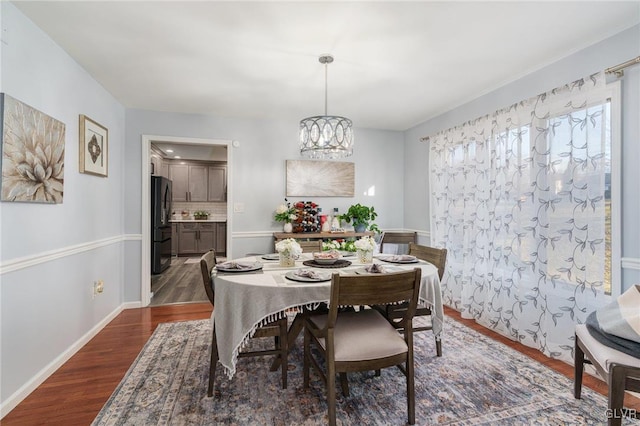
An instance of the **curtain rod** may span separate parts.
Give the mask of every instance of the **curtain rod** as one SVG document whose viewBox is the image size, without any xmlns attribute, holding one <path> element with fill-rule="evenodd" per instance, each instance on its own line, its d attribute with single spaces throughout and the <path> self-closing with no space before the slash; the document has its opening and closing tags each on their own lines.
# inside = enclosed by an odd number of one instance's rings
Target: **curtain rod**
<svg viewBox="0 0 640 426">
<path fill-rule="evenodd" d="M 612 67 L 606 69 L 604 73 L 615 73 L 617 77 L 622 77 L 624 74 L 623 69 L 636 64 L 640 63 L 640 56 L 622 63 Z"/>
<path fill-rule="evenodd" d="M 635 65 L 640 63 L 640 55 L 634 58 L 612 67 L 605 69 L 605 73 L 615 73 L 617 77 L 622 77 L 624 74 L 624 69 L 630 66 Z M 431 139 L 429 136 L 420 138 L 420 142 L 427 142 Z"/>
</svg>

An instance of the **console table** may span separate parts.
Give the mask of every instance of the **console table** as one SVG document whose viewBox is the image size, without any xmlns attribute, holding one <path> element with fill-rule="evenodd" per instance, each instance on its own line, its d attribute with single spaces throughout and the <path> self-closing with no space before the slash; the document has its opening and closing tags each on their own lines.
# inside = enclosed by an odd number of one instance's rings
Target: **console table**
<svg viewBox="0 0 640 426">
<path fill-rule="evenodd" d="M 373 236 L 374 232 L 370 231 L 360 232 L 350 232 L 330 232 L 308 233 L 295 233 L 275 232 L 273 233 L 274 239 L 277 242 L 283 239 L 290 238 L 298 240 L 338 239 L 357 238 L 365 236 Z"/>
</svg>

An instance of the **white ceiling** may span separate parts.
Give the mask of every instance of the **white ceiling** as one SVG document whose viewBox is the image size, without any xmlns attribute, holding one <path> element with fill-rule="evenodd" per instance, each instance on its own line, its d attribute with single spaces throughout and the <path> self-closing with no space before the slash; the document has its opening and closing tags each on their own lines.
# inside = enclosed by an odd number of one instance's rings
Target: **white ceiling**
<svg viewBox="0 0 640 426">
<path fill-rule="evenodd" d="M 13 3 L 61 46 L 126 107 L 232 117 L 266 118 L 298 121 L 303 117 L 324 114 L 324 66 L 317 61 L 320 54 L 331 53 L 336 59 L 328 68 L 329 104 L 327 113 L 351 117 L 355 126 L 396 130 L 406 129 L 640 22 L 640 2 L 551 2 L 337 2 L 324 2 L 104 1 L 73 2 L 67 1 L 18 1 Z"/>
</svg>

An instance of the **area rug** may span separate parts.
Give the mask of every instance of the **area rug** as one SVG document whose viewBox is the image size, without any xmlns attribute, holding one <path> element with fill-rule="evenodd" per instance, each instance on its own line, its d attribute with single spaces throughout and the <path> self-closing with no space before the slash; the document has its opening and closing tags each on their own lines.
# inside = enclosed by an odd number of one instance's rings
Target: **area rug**
<svg viewBox="0 0 640 426">
<path fill-rule="evenodd" d="M 196 258 L 189 258 L 184 261 L 184 264 L 195 264 L 200 262 L 200 258 L 198 257 Z"/>
<path fill-rule="evenodd" d="M 269 372 L 270 358 L 244 358 L 239 360 L 236 376 L 229 380 L 218 365 L 216 386 L 219 396 L 210 399 L 206 395 L 211 332 L 209 320 L 160 324 L 113 394 L 94 421 L 93 425 L 306 425 L 327 424 L 324 385 L 313 373 L 310 390 L 302 389 L 302 347 L 300 338 L 290 354 L 288 371 L 288 390 L 281 389 L 280 372 Z M 435 357 L 435 341 L 429 332 L 416 335 L 415 346 L 416 381 L 416 425 L 597 425 L 606 423 L 606 398 L 584 387 L 581 400 L 573 399 L 573 381 L 504 345 L 474 331 L 447 317 L 442 358 Z M 380 378 L 372 373 L 350 373 L 349 378 L 351 397 L 344 398 L 338 389 L 337 423 L 343 425 L 403 425 L 407 422 L 405 378 L 397 368 L 384 369 Z M 624 419 L 624 425 L 640 424 L 638 420 Z"/>
</svg>

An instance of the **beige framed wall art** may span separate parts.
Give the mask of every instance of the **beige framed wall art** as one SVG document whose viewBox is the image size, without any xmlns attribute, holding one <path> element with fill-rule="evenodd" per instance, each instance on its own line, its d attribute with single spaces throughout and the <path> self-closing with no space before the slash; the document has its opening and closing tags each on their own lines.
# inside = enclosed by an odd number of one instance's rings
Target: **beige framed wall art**
<svg viewBox="0 0 640 426">
<path fill-rule="evenodd" d="M 351 162 L 319 161 L 308 160 L 286 160 L 286 195 L 303 197 L 314 196 L 341 197 L 353 197 L 355 188 L 355 164 Z"/>
<path fill-rule="evenodd" d="M 108 176 L 108 129 L 88 117 L 84 115 L 80 115 L 79 137 L 80 141 L 79 150 L 79 171 L 83 173 L 106 177 Z"/>
<path fill-rule="evenodd" d="M 2 114 L 2 126 L 1 137 L 2 161 L 1 200 L 4 201 L 58 204 L 63 202 L 65 137 L 65 124 L 2 92 L 0 96 L 0 106 Z"/>
</svg>

